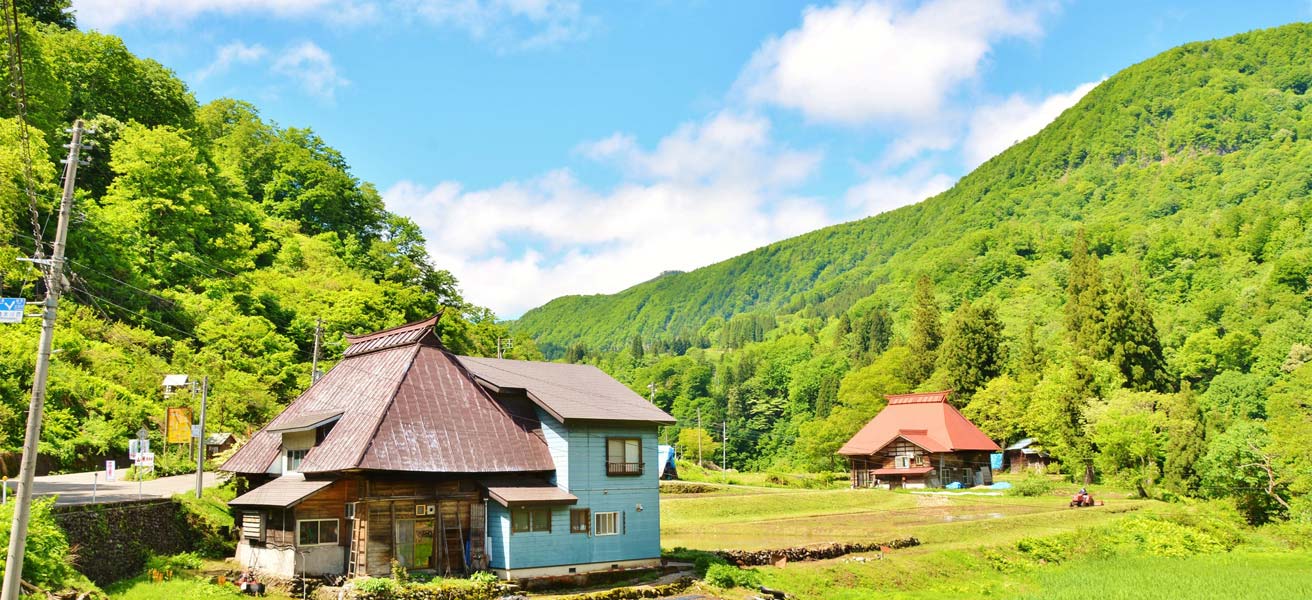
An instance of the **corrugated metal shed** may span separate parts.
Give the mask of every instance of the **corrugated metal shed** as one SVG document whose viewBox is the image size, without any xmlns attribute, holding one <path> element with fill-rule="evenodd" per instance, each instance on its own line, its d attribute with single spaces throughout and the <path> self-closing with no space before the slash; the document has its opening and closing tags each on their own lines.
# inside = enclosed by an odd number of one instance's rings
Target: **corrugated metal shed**
<svg viewBox="0 0 1312 600">
<path fill-rule="evenodd" d="M 498 390 L 522 390 L 544 410 L 560 421 L 591 420 L 672 424 L 676 422 L 672 417 L 632 390 L 595 367 L 588 365 L 536 362 L 460 356 L 459 361 L 480 381 Z"/>
<path fill-rule="evenodd" d="M 298 474 L 289 474 L 277 478 L 228 502 L 232 506 L 290 507 L 318 491 L 332 484 L 334 480 L 322 480 L 308 481 Z"/>
</svg>

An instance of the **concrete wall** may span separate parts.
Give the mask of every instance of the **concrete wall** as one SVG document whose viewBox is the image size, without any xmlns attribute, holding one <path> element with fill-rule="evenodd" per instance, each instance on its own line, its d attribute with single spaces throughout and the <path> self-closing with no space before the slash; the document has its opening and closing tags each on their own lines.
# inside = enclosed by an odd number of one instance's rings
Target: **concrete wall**
<svg viewBox="0 0 1312 600">
<path fill-rule="evenodd" d="M 181 505 L 167 498 L 91 505 L 55 506 L 55 520 L 64 531 L 75 553 L 77 569 L 98 585 L 141 574 L 148 553 L 167 555 L 191 550 L 202 536 L 188 525 Z"/>
<path fill-rule="evenodd" d="M 542 429 L 556 464 L 555 483 L 580 498 L 576 505 L 552 508 L 552 531 L 511 533 L 509 509 L 493 502 L 489 503 L 490 565 L 496 570 L 514 570 L 566 565 L 601 565 L 606 568 L 613 563 L 660 557 L 659 482 L 660 467 L 656 425 L 627 426 L 589 423 L 566 427 L 544 412 L 539 411 Z M 606 439 L 611 437 L 640 438 L 642 445 L 643 473 L 638 476 L 613 476 L 606 473 Z M 619 512 L 619 535 L 595 536 L 595 514 L 600 512 Z M 570 509 L 591 509 L 589 533 L 570 533 Z"/>
<path fill-rule="evenodd" d="M 275 574 L 284 577 L 298 577 L 303 572 L 307 575 L 340 574 L 345 556 L 345 547 L 333 545 L 302 547 L 298 549 L 288 548 L 252 547 L 247 541 L 243 541 L 237 546 L 236 559 L 244 567 L 250 567 L 262 572 Z"/>
</svg>

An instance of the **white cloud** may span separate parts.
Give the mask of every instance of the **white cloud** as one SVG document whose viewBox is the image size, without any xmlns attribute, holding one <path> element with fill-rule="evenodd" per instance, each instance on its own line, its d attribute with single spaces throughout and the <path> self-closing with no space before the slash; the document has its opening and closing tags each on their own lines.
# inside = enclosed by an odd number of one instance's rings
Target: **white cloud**
<svg viewBox="0 0 1312 600">
<path fill-rule="evenodd" d="M 87 29 L 110 30 L 122 25 L 135 22 L 154 22 L 180 26 L 205 14 L 237 15 L 267 15 L 282 18 L 314 16 L 333 22 L 342 22 L 369 18 L 375 14 L 376 6 L 368 1 L 344 0 L 74 0 L 73 5 L 79 25 Z"/>
<path fill-rule="evenodd" d="M 451 181 L 429 187 L 401 181 L 383 193 L 389 209 L 414 218 L 426 233 L 434 260 L 457 276 L 471 301 L 489 306 L 503 316 L 512 316 L 564 294 L 615 292 L 671 269 L 689 270 L 737 255 L 774 241 L 821 227 L 833 221 L 822 203 L 790 194 L 787 188 L 814 170 L 819 156 L 780 148 L 769 140 L 767 124 L 757 118 L 721 113 L 698 123 L 683 125 L 649 150 L 642 149 L 631 136 L 620 134 L 580 147 L 581 152 L 614 162 L 643 181 L 630 181 L 603 192 L 579 183 L 568 170 L 553 171 L 533 180 L 511 182 L 489 189 L 469 190 Z M 710 169 L 697 160 L 714 161 Z"/>
<path fill-rule="evenodd" d="M 963 152 L 968 167 L 972 169 L 1016 143 L 1037 133 L 1064 111 L 1077 103 L 1082 97 L 1099 84 L 1101 80 L 1082 84 L 1070 91 L 1051 95 L 1039 101 L 1032 101 L 1020 95 L 1013 95 L 1001 103 L 984 106 L 975 111 L 970 120 L 968 134 L 964 143 Z"/>
<path fill-rule="evenodd" d="M 859 124 L 907 119 L 921 121 L 933 118 L 957 85 L 974 77 L 996 39 L 1039 34 L 1038 14 L 1032 9 L 1017 9 L 1005 0 L 931 0 L 910 11 L 899 2 L 889 1 L 845 2 L 828 8 L 810 7 L 805 10 L 801 26 L 766 42 L 753 57 L 739 84 L 751 99 L 799 110 L 812 120 L 837 123 Z"/>
<path fill-rule="evenodd" d="M 503 47 L 526 48 L 543 47 L 587 37 L 596 20 L 584 13 L 578 0 L 395 0 L 394 8 L 411 13 L 430 23 L 441 26 L 453 26 L 464 30 L 477 39 L 491 39 Z"/>
<path fill-rule="evenodd" d="M 932 169 L 925 165 L 920 165 L 900 174 L 876 174 L 850 189 L 846 195 L 847 204 L 863 216 L 871 216 L 916 203 L 947 190 L 955 183 L 955 178 Z"/>
<path fill-rule="evenodd" d="M 333 98 L 337 88 L 349 84 L 349 81 L 339 75 L 330 54 L 314 43 L 307 41 L 288 48 L 275 60 L 272 68 L 275 73 L 291 78 L 299 82 L 307 93 L 329 100 Z"/>
<path fill-rule="evenodd" d="M 225 73 L 235 64 L 248 64 L 261 60 L 267 53 L 266 49 L 259 44 L 248 45 L 240 41 L 236 41 L 223 46 L 217 51 L 215 60 L 194 75 L 195 81 L 202 81 L 214 75 Z"/>
</svg>

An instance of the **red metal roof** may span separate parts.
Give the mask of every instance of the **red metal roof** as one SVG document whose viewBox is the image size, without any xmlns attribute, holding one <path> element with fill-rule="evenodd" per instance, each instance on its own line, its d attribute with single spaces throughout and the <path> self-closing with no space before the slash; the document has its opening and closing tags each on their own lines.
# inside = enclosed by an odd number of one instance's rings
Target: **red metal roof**
<svg viewBox="0 0 1312 600">
<path fill-rule="evenodd" d="M 883 468 L 871 470 L 874 475 L 919 475 L 928 473 L 934 470 L 934 467 L 929 466 L 927 467 L 919 467 L 899 469 L 897 468 Z"/>
<path fill-rule="evenodd" d="M 950 392 L 938 392 L 887 396 L 890 403 L 837 452 L 842 455 L 853 456 L 869 455 L 877 452 L 899 437 L 903 438 L 932 452 L 968 450 L 998 451 L 999 447 L 946 400 Z"/>
</svg>

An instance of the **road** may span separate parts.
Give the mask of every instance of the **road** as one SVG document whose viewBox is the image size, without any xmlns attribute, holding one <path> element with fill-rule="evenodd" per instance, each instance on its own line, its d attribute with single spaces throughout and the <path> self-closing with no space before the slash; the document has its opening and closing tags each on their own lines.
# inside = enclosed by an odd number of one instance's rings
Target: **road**
<svg viewBox="0 0 1312 600">
<path fill-rule="evenodd" d="M 37 497 L 58 495 L 56 504 L 62 505 L 85 504 L 93 502 L 93 482 L 98 472 L 99 476 L 95 486 L 95 502 L 109 502 L 138 499 L 138 488 L 137 481 L 124 481 L 106 482 L 103 471 L 35 477 L 34 493 Z M 180 492 L 195 491 L 195 473 L 143 481 L 140 485 L 140 498 L 166 498 Z M 212 472 L 205 472 L 204 485 L 210 488 L 218 483 L 217 475 Z M 17 482 L 12 480 L 8 484 L 10 501 L 16 490 Z"/>
</svg>

